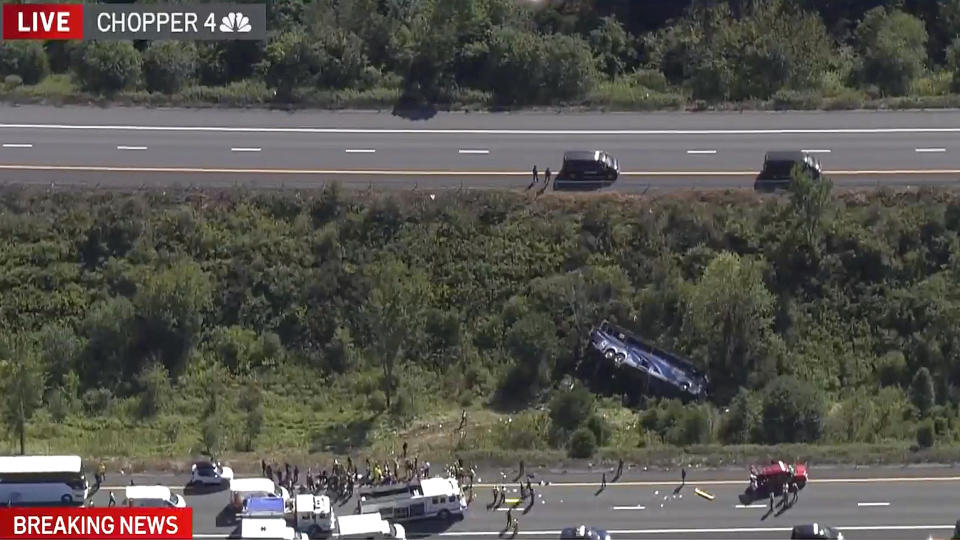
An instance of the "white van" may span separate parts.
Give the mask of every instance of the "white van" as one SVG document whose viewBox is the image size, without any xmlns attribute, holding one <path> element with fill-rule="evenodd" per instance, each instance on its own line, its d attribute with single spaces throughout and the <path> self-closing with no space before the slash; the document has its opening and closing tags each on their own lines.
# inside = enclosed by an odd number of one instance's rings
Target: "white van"
<svg viewBox="0 0 960 540">
<path fill-rule="evenodd" d="M 290 496 L 287 490 L 283 486 L 277 487 L 272 480 L 265 478 L 242 478 L 240 479 L 233 479 L 230 484 L 230 488 L 231 496 L 229 501 L 234 510 L 238 512 L 242 511 L 244 500 L 250 497 L 278 497 L 282 499 L 285 504 L 290 500 Z"/>
<path fill-rule="evenodd" d="M 298 530 L 307 532 L 311 537 L 318 532 L 328 533 L 334 528 L 335 514 L 332 508 L 330 499 L 326 496 L 317 496 L 310 494 L 300 494 L 295 497 L 295 526 Z"/>
<path fill-rule="evenodd" d="M 125 487 L 125 495 L 126 499 L 124 505 L 132 507 L 162 507 L 185 508 L 186 504 L 184 498 L 176 494 L 171 493 L 170 489 L 164 486 L 138 486 L 134 485 Z"/>
<path fill-rule="evenodd" d="M 391 524 L 376 513 L 354 515 L 338 516 L 336 520 L 336 537 L 341 539 L 392 540 L 406 540 L 405 530 L 402 525 L 395 523 Z"/>
<path fill-rule="evenodd" d="M 240 533 L 240 538 L 244 540 L 248 539 L 265 540 L 296 540 L 307 539 L 307 536 L 299 533 L 293 528 L 288 526 L 285 519 L 281 518 L 245 518 L 241 520 Z"/>
</svg>

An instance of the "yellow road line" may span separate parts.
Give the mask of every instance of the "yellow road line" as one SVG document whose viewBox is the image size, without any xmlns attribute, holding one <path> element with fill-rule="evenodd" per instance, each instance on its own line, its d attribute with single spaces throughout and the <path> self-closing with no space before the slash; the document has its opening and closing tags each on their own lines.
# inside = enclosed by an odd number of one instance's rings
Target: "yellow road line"
<svg viewBox="0 0 960 540">
<path fill-rule="evenodd" d="M 530 177 L 529 171 L 470 171 L 444 170 L 334 169 L 253 168 L 179 167 L 142 166 L 43 165 L 31 164 L 0 164 L 0 170 L 70 171 L 91 172 L 172 173 L 242 174 L 326 175 L 381 176 L 475 176 Z M 628 171 L 620 174 L 625 177 L 739 177 L 756 175 L 757 171 Z M 839 176 L 890 175 L 941 175 L 960 174 L 960 169 L 935 169 L 917 170 L 903 169 L 901 170 L 845 170 L 827 171 L 823 174 Z"/>
</svg>

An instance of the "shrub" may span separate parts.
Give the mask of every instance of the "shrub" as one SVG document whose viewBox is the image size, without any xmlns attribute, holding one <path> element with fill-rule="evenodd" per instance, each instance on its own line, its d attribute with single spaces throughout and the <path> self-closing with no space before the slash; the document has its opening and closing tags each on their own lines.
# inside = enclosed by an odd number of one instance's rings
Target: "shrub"
<svg viewBox="0 0 960 540">
<path fill-rule="evenodd" d="M 921 367 L 916 373 L 912 381 L 910 388 L 910 399 L 920 417 L 926 417 L 935 404 L 934 386 L 932 377 L 929 371 L 926 367 Z"/>
<path fill-rule="evenodd" d="M 590 418 L 594 411 L 594 399 L 592 394 L 581 385 L 577 385 L 573 389 L 560 392 L 555 396 L 550 405 L 550 418 L 555 425 L 570 431 L 577 429 L 581 426 Z"/>
<path fill-rule="evenodd" d="M 767 444 L 806 442 L 814 442 L 821 437 L 823 430 L 825 405 L 819 390 L 809 383 L 790 376 L 781 376 L 770 382 L 764 390 L 762 420 L 765 440 Z"/>
<path fill-rule="evenodd" d="M 21 76 L 15 74 L 11 74 L 4 77 L 4 85 L 6 89 L 12 89 L 23 85 L 23 80 Z"/>
<path fill-rule="evenodd" d="M 569 449 L 569 456 L 573 458 L 583 459 L 592 457 L 596 451 L 597 443 L 595 435 L 590 429 L 584 427 L 575 431 L 571 438 Z"/>
<path fill-rule="evenodd" d="M 928 448 L 933 446 L 935 437 L 934 424 L 932 420 L 928 418 L 922 421 L 917 425 L 916 436 L 917 444 L 922 448 Z"/>
<path fill-rule="evenodd" d="M 140 78 L 142 69 L 142 59 L 139 53 L 130 42 L 118 41 L 87 43 L 77 49 L 77 55 L 73 62 L 74 70 L 74 75 L 81 88 L 88 91 L 108 94 L 133 87 L 137 84 Z"/>
<path fill-rule="evenodd" d="M 105 413 L 110 405 L 113 398 L 112 392 L 105 388 L 89 389 L 82 396 L 81 400 L 85 409 L 88 413 L 96 415 Z"/>
<path fill-rule="evenodd" d="M 604 446 L 608 444 L 612 436 L 612 429 L 608 421 L 598 414 L 593 414 L 588 420 L 586 426 L 594 435 L 599 446 Z"/>
<path fill-rule="evenodd" d="M 17 75 L 27 84 L 36 84 L 49 73 L 49 65 L 47 56 L 44 50 L 42 42 L 36 41 L 0 41 L 0 76 Z"/>
<path fill-rule="evenodd" d="M 195 44 L 189 42 L 167 41 L 153 41 L 143 53 L 143 72 L 147 90 L 172 94 L 178 92 L 196 77 L 198 66 L 198 53 Z"/>
</svg>

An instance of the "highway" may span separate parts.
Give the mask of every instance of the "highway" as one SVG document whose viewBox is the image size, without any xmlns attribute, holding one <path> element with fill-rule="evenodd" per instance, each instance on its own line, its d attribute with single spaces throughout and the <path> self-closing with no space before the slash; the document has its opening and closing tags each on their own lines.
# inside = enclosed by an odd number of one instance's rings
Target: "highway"
<svg viewBox="0 0 960 540">
<path fill-rule="evenodd" d="M 960 514 L 955 503 L 960 482 L 960 471 L 952 468 L 869 470 L 823 470 L 819 477 L 814 467 L 810 483 L 801 493 L 798 503 L 785 511 L 768 512 L 767 504 L 742 507 L 736 497 L 746 485 L 737 472 L 690 471 L 685 485 L 662 474 L 627 472 L 622 479 L 600 491 L 598 471 L 587 475 L 547 473 L 537 477 L 551 484 L 535 487 L 537 503 L 525 514 L 522 506 L 515 512 L 521 524 L 519 538 L 557 538 L 562 527 L 580 524 L 594 525 L 608 529 L 614 539 L 626 539 L 789 538 L 793 525 L 818 522 L 841 528 L 846 538 L 895 539 L 949 537 Z M 507 518 L 504 510 L 489 510 L 492 483 L 480 483 L 467 517 L 447 528 L 434 523 L 410 524 L 410 536 L 449 538 L 498 538 Z M 215 523 L 228 500 L 228 492 L 186 497 L 189 505 L 194 508 L 194 538 L 227 538 L 236 526 Z M 125 476 L 110 474 L 104 487 L 95 498 L 95 505 L 105 504 L 110 489 L 122 501 L 122 487 L 132 477 L 137 484 L 159 483 L 182 489 L 187 476 L 144 474 Z M 512 480 L 514 473 L 489 473 L 499 482 Z M 336 509 L 340 513 L 352 513 L 355 500 Z M 715 497 L 710 501 L 693 493 L 697 487 Z M 492 480 L 481 475 L 480 482 Z"/>
<path fill-rule="evenodd" d="M 413 121 L 378 112 L 281 112 L 264 110 L 99 108 L 92 107 L 2 106 L 0 110 L 0 182 L 136 187 L 162 185 L 286 187 L 315 187 L 333 179 L 354 187 L 446 189 L 451 188 L 525 188 L 530 182 L 532 165 L 558 171 L 564 149 L 605 149 L 620 160 L 623 176 L 612 189 L 625 192 L 669 189 L 750 187 L 766 150 L 795 149 L 816 152 L 826 171 L 840 187 L 946 185 L 960 182 L 960 111 L 903 112 L 585 113 L 441 113 L 428 120 Z"/>
</svg>

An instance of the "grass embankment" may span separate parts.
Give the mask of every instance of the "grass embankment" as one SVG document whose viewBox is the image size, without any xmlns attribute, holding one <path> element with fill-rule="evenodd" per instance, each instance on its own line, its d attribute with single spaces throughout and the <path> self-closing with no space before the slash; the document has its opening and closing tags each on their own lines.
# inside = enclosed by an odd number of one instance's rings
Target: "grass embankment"
<svg viewBox="0 0 960 540">
<path fill-rule="evenodd" d="M 744 110 L 771 111 L 948 109 L 960 107 L 960 94 L 949 93 L 942 85 L 919 85 L 916 93 L 907 96 L 881 97 L 853 89 L 839 89 L 832 91 L 784 91 L 767 100 L 751 100 L 740 102 L 709 102 L 690 98 L 686 93 L 665 87 L 655 82 L 647 86 L 628 80 L 602 83 L 582 101 L 525 107 L 504 107 L 495 105 L 491 93 L 471 90 L 463 92 L 454 103 L 437 106 L 440 110 L 461 111 L 548 110 L 629 112 L 634 111 L 729 111 Z M 327 90 L 303 89 L 297 92 L 289 102 L 277 101 L 273 90 L 260 80 L 246 80 L 222 86 L 190 86 L 174 94 L 140 91 L 124 91 L 108 96 L 85 92 L 76 86 L 68 74 L 54 74 L 34 85 L 0 85 L 0 101 L 13 104 L 40 104 L 63 105 L 91 104 L 105 106 L 276 108 L 283 109 L 366 109 L 391 110 L 397 107 L 401 92 L 400 87 L 380 87 L 367 90 Z"/>
<path fill-rule="evenodd" d="M 288 456 L 302 462 L 332 454 L 389 455 L 405 441 L 425 459 L 440 462 L 456 453 L 485 462 L 553 461 L 578 452 L 599 459 L 623 456 L 638 463 L 724 465 L 785 455 L 816 462 L 952 461 L 960 452 L 960 428 L 954 355 L 960 312 L 960 199 L 954 191 L 865 192 L 831 197 L 813 184 L 787 198 L 758 197 L 748 192 L 687 193 L 658 196 L 532 197 L 500 192 L 401 193 L 285 192 L 57 192 L 9 189 L 0 192 L 0 393 L 4 411 L 27 410 L 27 452 L 69 452 L 171 466 L 208 449 L 241 462 Z M 668 348 L 687 354 L 711 375 L 711 403 L 694 404 L 651 400 L 623 407 L 621 379 L 599 371 L 578 350 L 589 326 L 605 317 L 621 321 Z M 6 415 L 2 452 L 15 450 L 16 423 Z M 470 411 L 465 434 L 456 433 L 461 407 Z M 767 447 L 799 440 L 818 444 Z M 712 321 L 732 320 L 725 331 Z"/>
</svg>

